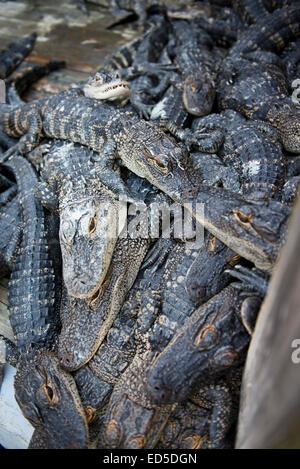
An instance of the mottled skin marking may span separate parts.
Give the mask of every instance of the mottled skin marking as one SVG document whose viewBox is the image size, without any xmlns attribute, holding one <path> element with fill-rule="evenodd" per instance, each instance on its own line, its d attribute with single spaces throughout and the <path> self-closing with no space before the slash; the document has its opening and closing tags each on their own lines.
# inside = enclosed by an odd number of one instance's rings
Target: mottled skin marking
<svg viewBox="0 0 300 469">
<path fill-rule="evenodd" d="M 262 57 L 262 61 L 250 60 L 242 58 L 230 59 L 225 63 L 224 70 L 220 76 L 218 87 L 218 104 L 221 109 L 233 109 L 240 112 L 247 118 L 266 123 L 270 125 L 277 131 L 280 141 L 286 150 L 293 153 L 299 153 L 300 143 L 299 110 L 290 98 L 285 76 L 277 64 L 263 63 L 264 53 L 261 53 Z"/>
<path fill-rule="evenodd" d="M 0 263 L 1 273 L 4 275 L 12 270 L 13 265 L 16 260 L 17 249 L 21 238 L 21 231 L 22 225 L 19 206 L 18 198 L 14 197 L 12 200 L 8 201 L 6 205 L 0 210 L 0 217 L 1 221 L 0 228 Z"/>
</svg>

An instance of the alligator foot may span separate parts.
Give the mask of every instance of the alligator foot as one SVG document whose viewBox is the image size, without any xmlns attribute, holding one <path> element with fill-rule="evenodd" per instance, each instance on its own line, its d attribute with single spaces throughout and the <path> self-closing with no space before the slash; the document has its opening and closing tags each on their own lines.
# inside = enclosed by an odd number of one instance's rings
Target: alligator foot
<svg viewBox="0 0 300 469">
<path fill-rule="evenodd" d="M 242 294 L 249 296 L 249 292 L 255 293 L 264 298 L 267 292 L 268 286 L 268 281 L 263 273 L 257 270 L 252 270 L 248 268 L 244 267 L 240 265 L 236 265 L 233 269 L 228 269 L 225 271 L 242 282 L 240 283 L 233 283 L 233 286 L 238 289 L 241 290 Z"/>
</svg>

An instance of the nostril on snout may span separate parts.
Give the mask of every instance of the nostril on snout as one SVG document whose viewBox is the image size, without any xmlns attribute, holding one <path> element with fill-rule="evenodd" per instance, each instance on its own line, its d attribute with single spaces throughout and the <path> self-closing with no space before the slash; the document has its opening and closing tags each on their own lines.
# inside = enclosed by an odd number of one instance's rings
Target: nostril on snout
<svg viewBox="0 0 300 469">
<path fill-rule="evenodd" d="M 167 388 L 161 380 L 156 379 L 152 379 L 150 378 L 148 385 L 148 390 L 151 397 L 155 402 L 159 403 L 163 403 L 167 402 L 170 397 L 171 393 L 171 390 Z"/>
<path fill-rule="evenodd" d="M 61 357 L 60 360 L 61 364 L 63 367 L 67 367 L 71 365 L 72 365 L 74 358 L 73 353 L 69 352 L 65 352 Z"/>
</svg>

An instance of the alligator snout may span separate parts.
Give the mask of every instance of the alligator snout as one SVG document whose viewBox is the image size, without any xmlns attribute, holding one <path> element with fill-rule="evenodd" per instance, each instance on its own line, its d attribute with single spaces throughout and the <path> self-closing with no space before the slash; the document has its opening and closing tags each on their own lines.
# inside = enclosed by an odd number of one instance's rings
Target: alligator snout
<svg viewBox="0 0 300 469">
<path fill-rule="evenodd" d="M 158 377 L 152 375 L 151 374 L 149 378 L 148 385 L 148 391 L 152 400 L 155 402 L 160 404 L 164 404 L 169 403 L 173 396 L 172 395 L 172 390 L 166 386 L 162 379 Z"/>
</svg>

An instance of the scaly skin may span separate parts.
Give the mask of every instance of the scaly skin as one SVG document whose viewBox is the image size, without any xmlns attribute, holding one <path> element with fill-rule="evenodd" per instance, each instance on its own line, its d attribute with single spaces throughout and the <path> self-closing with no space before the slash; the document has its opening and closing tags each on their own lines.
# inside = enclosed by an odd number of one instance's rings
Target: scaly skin
<svg viewBox="0 0 300 469">
<path fill-rule="evenodd" d="M 44 341 L 49 334 L 49 328 L 53 324 L 55 295 L 54 262 L 49 251 L 48 234 L 45 224 L 45 216 L 43 208 L 34 195 L 34 187 L 37 183 L 37 176 L 29 162 L 19 155 L 15 155 L 6 165 L 15 175 L 19 191 L 18 195 L 21 211 L 23 224 L 22 235 L 20 246 L 9 282 L 8 289 L 9 312 L 11 324 L 19 347 L 28 347 L 32 342 Z"/>
<path fill-rule="evenodd" d="M 233 109 L 240 112 L 245 116 L 254 120 L 265 122 L 275 128 L 284 147 L 288 152 L 299 153 L 300 143 L 299 111 L 288 95 L 288 90 L 285 76 L 282 70 L 274 63 L 264 63 L 255 59 L 236 58 L 234 61 L 228 60 L 224 65 L 224 69 L 221 75 L 218 87 L 218 104 L 221 109 Z M 264 54 L 261 54 L 263 60 Z"/>
<path fill-rule="evenodd" d="M 63 366 L 70 370 L 77 370 L 91 359 L 100 346 L 123 305 L 127 294 L 134 282 L 149 246 L 150 238 L 147 232 L 143 233 L 142 226 L 138 238 L 130 237 L 130 223 L 133 219 L 129 213 L 128 225 L 129 233 L 128 237 L 121 235 L 118 239 L 109 269 L 104 282 L 98 293 L 88 300 L 80 300 L 72 298 L 66 299 L 61 308 L 62 324 L 63 324 L 59 342 L 59 355 Z M 157 194 L 157 190 L 144 180 L 138 178 L 127 171 L 124 175 L 133 194 L 140 194 L 146 203 L 145 208 L 155 201 L 159 202 L 161 196 Z M 140 220 L 142 225 L 144 220 Z"/>
<path fill-rule="evenodd" d="M 284 185 L 282 191 L 282 202 L 288 204 L 293 205 L 297 196 L 298 192 L 299 184 L 300 180 L 300 176 L 295 176 L 290 178 L 289 178 L 285 184 Z"/>
<path fill-rule="evenodd" d="M 209 424 L 210 410 L 202 406 L 198 405 L 188 399 L 186 402 L 178 404 L 177 406 L 171 414 L 164 428 L 159 441 L 155 449 L 203 449 L 208 447 L 209 437 Z"/>
<path fill-rule="evenodd" d="M 97 293 L 90 300 L 83 300 L 71 298 L 66 307 L 66 312 L 61 311 L 64 316 L 62 322 L 62 329 L 59 339 L 58 353 L 61 364 L 64 368 L 72 371 L 78 369 L 90 360 L 98 349 L 118 314 L 122 306 L 126 296 L 132 285 L 138 272 L 139 268 L 148 248 L 148 239 L 140 239 L 120 238 L 116 245 L 114 254 L 107 274 L 104 282 Z"/>
<path fill-rule="evenodd" d="M 204 205 L 204 215 L 199 212 L 194 214 L 196 220 L 218 239 L 235 252 L 241 256 L 253 262 L 259 268 L 266 271 L 271 272 L 274 267 L 279 251 L 285 239 L 287 221 L 291 210 L 286 206 L 277 201 L 269 200 L 250 199 L 222 188 L 216 187 L 203 186 L 199 183 L 197 195 L 194 195 L 193 201 Z M 191 205 L 187 205 L 187 210 L 192 213 Z"/>
<path fill-rule="evenodd" d="M 79 298 L 90 298 L 98 291 L 106 275 L 112 256 L 117 237 L 118 209 L 116 201 L 109 191 L 102 185 L 95 171 L 95 166 L 92 162 L 93 154 L 88 148 L 80 145 L 62 141 L 53 143 L 41 164 L 41 174 L 43 181 L 39 186 L 38 194 L 44 204 L 50 208 L 57 208 L 60 218 L 60 227 L 59 234 L 63 263 L 63 277 L 69 295 Z"/>
<path fill-rule="evenodd" d="M 286 6 L 275 11 L 269 16 L 267 23 L 265 17 L 255 24 L 248 27 L 245 31 L 238 39 L 231 49 L 229 55 L 230 58 L 236 58 L 243 54 L 259 49 L 277 52 L 280 52 L 290 40 L 299 36 L 300 30 L 299 24 L 300 14 L 300 8 L 299 3 L 295 3 L 294 5 Z"/>
<path fill-rule="evenodd" d="M 218 114 L 211 114 L 205 118 L 196 119 L 193 123 L 193 130 L 197 131 L 209 125 L 219 128 L 224 137 L 224 145 L 219 151 L 223 164 L 219 163 L 219 167 L 214 168 L 213 161 L 204 164 L 204 155 L 197 164 L 201 175 L 208 185 L 212 179 L 212 185 L 216 185 L 214 179 L 218 176 L 223 187 L 251 197 L 260 198 L 270 197 L 276 200 L 281 200 L 281 189 L 284 182 L 286 170 L 286 160 L 279 142 L 277 132 L 269 125 L 248 120 L 238 112 L 228 109 Z"/>
<path fill-rule="evenodd" d="M 114 387 L 122 374 L 132 361 L 135 355 L 136 349 L 135 333 L 136 329 L 136 324 L 134 306 L 130 293 L 130 298 L 126 300 L 117 318 L 115 319 L 104 340 L 95 354 L 88 363 L 80 368 L 73 374 L 81 399 L 82 403 L 91 419 L 95 414 L 106 405 Z"/>
<path fill-rule="evenodd" d="M 216 378 L 228 373 L 231 367 L 235 368 L 244 362 L 246 353 L 250 338 L 240 319 L 240 312 L 242 301 L 238 293 L 229 285 L 220 293 L 196 310 L 163 351 L 153 362 L 149 375 L 148 390 L 154 402 L 169 404 L 186 399 L 201 384 L 201 386 L 210 385 Z"/>
<path fill-rule="evenodd" d="M 173 23 L 175 37 L 177 38 L 176 56 L 175 60 L 182 74 L 183 86 L 183 100 L 185 107 L 189 113 L 198 116 L 209 114 L 211 111 L 215 96 L 215 81 L 217 69 L 218 56 L 217 51 L 213 51 L 213 43 L 210 37 L 204 30 L 195 27 L 194 23 L 190 24 L 182 21 L 174 22 Z"/>
<path fill-rule="evenodd" d="M 105 406 L 115 386 L 122 374 L 132 361 L 137 351 L 137 343 L 136 336 L 137 328 L 147 327 L 147 319 L 151 321 L 150 314 L 150 310 L 147 318 L 143 317 L 148 314 L 145 305 L 140 315 L 141 322 L 136 321 L 136 317 L 141 307 L 143 292 L 153 288 L 153 276 L 161 278 L 163 268 L 159 266 L 163 263 L 168 252 L 170 245 L 174 244 L 171 240 L 165 239 L 162 247 L 159 240 L 149 252 L 143 264 L 140 268 L 136 281 L 130 291 L 128 296 L 121 309 L 120 313 L 114 321 L 110 329 L 96 353 L 87 364 L 76 371 L 74 375 L 83 404 L 89 411 L 91 417 L 97 412 Z M 136 177 L 137 189 L 144 193 L 147 188 L 145 184 L 141 184 Z M 146 195 L 145 200 L 150 197 L 154 189 L 149 185 L 150 192 Z M 159 269 L 159 273 L 157 276 L 155 268 Z M 145 302 L 147 295 L 144 296 Z"/>
<path fill-rule="evenodd" d="M 142 355 L 138 354 L 119 380 L 115 387 L 110 399 L 104 422 L 99 435 L 98 448 L 107 448 L 146 449 L 155 447 L 165 424 L 169 416 L 176 404 L 164 406 L 157 405 L 150 401 L 145 390 L 147 383 L 145 370 L 148 366 L 151 354 L 146 352 Z"/>
<path fill-rule="evenodd" d="M 240 256 L 226 246 L 214 237 L 207 233 L 204 245 L 199 250 L 196 258 L 189 268 L 185 278 L 185 288 L 190 298 L 199 305 L 202 304 L 221 291 L 230 281 L 230 277 L 226 271 L 229 267 L 233 267 L 239 260 Z"/>
<path fill-rule="evenodd" d="M 191 449 L 226 448 L 232 448 L 234 444 L 234 432 L 232 431 L 237 422 L 239 398 L 242 373 L 242 367 L 230 371 L 227 377 L 223 377 L 212 381 L 210 385 L 204 384 L 186 400 L 178 404 L 172 413 L 164 429 L 159 443 L 157 448 Z"/>
<path fill-rule="evenodd" d="M 52 138 L 68 139 L 88 146 L 99 154 L 97 161 L 97 167 L 102 182 L 111 190 L 117 194 L 130 197 L 127 190 L 115 171 L 111 167 L 115 158 L 120 158 L 123 164 L 137 175 L 146 179 L 175 199 L 178 195 L 179 184 L 188 186 L 188 181 L 182 167 L 186 158 L 181 147 L 155 125 L 139 119 L 131 113 L 82 96 L 79 90 L 73 89 L 53 96 L 49 98 L 26 104 L 20 108 L 7 113 L 2 114 L 1 119 L 8 134 L 17 137 L 23 135 L 18 145 L 20 149 L 26 152 L 35 147 L 42 134 Z M 1 109 L 6 109 L 4 104 Z"/>
<path fill-rule="evenodd" d="M 104 426 L 100 433 L 100 447 L 135 448 L 153 448 L 156 443 L 169 415 L 172 410 L 173 406 L 158 406 L 149 400 L 146 391 L 147 376 L 153 357 L 166 346 L 177 330 L 181 327 L 188 316 L 193 312 L 195 305 L 188 297 L 184 289 L 184 276 L 196 253 L 189 249 L 182 243 L 178 243 L 169 239 L 159 239 L 153 246 L 152 250 L 140 272 L 134 288 L 137 289 L 136 305 L 132 304 L 134 310 L 138 309 L 136 325 L 136 340 L 138 344 L 136 356 L 116 384 L 112 393 L 105 419 Z"/>
<path fill-rule="evenodd" d="M 51 352 L 43 350 L 42 351 L 22 356 L 17 371 L 14 384 L 15 388 L 15 397 L 25 417 L 27 418 L 37 431 L 42 433 L 47 443 L 47 448 L 58 449 L 66 449 L 87 448 L 88 442 L 88 429 L 86 415 L 77 390 L 75 382 L 71 375 L 62 369 L 56 356 Z"/>
<path fill-rule="evenodd" d="M 9 282 L 9 309 L 10 319 L 16 340 L 17 358 L 15 364 L 17 368 L 14 385 L 16 399 L 25 417 L 38 429 L 47 434 L 49 441 L 49 447 L 56 448 L 86 447 L 88 438 L 86 417 L 82 408 L 73 378 L 60 368 L 58 359 L 53 351 L 60 325 L 57 306 L 60 298 L 60 259 L 55 240 L 58 234 L 57 228 L 50 215 L 46 215 L 41 205 L 36 199 L 34 193 L 37 177 L 29 162 L 19 155 L 14 155 L 6 165 L 15 175 L 19 191 L 18 195 L 23 222 L 22 237 L 20 247 Z"/>
<path fill-rule="evenodd" d="M 249 24 L 256 23 L 260 21 L 264 17 L 268 15 L 268 11 L 265 6 L 263 0 L 233 0 L 232 5 L 235 12 L 244 23 Z"/>
<path fill-rule="evenodd" d="M 16 258 L 17 250 L 21 237 L 21 232 L 22 224 L 20 215 L 19 204 L 17 197 L 15 197 L 10 201 L 1 209 L 0 214 L 1 223 L 0 224 L 0 256 L 1 276 L 12 270 Z"/>
</svg>

